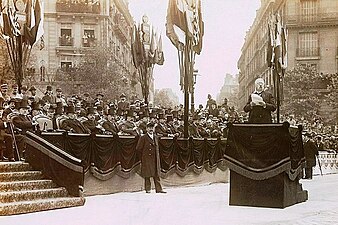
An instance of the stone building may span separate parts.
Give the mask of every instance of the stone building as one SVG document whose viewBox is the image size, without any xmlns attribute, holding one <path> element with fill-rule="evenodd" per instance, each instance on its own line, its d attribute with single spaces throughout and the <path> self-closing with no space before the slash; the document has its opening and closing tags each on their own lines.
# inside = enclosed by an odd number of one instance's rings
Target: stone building
<svg viewBox="0 0 338 225">
<path fill-rule="evenodd" d="M 266 61 L 268 42 L 268 26 L 269 16 L 278 12 L 281 16 L 288 29 L 288 54 L 287 59 L 288 65 L 287 69 L 291 69 L 298 64 L 310 65 L 316 67 L 318 72 L 329 73 L 336 73 L 338 70 L 338 1 L 332 0 L 261 0 L 261 6 L 257 11 L 256 17 L 252 25 L 246 35 L 241 55 L 238 61 L 239 75 L 239 107 L 242 108 L 247 101 L 250 94 L 254 89 L 254 82 L 257 77 L 261 77 L 265 79 L 267 85 L 272 87 L 273 83 L 271 70 L 268 66 Z"/>
<path fill-rule="evenodd" d="M 117 71 L 122 77 L 126 78 L 126 83 L 130 84 L 134 73 L 135 69 L 132 63 L 131 48 L 131 33 L 134 22 L 128 8 L 128 0 L 122 0 L 49 0 L 45 1 L 44 34 L 44 47 L 41 51 L 37 46 L 33 52 L 28 68 L 34 68 L 33 74 L 30 74 L 31 81 L 39 87 L 43 88 L 48 84 L 63 85 L 59 83 L 60 77 L 78 65 L 87 50 L 92 50 L 98 47 L 111 49 L 111 54 L 110 63 L 117 67 Z M 76 81 L 73 88 L 74 92 L 84 92 L 81 81 Z M 99 74 L 93 74 L 93 79 L 100 79 Z M 128 93 L 129 87 L 126 87 Z"/>
</svg>

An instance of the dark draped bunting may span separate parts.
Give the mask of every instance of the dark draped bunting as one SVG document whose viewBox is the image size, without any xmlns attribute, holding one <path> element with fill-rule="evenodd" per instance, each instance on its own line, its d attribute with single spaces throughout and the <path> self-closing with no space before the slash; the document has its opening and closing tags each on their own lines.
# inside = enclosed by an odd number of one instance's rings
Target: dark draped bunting
<svg viewBox="0 0 338 225">
<path fill-rule="evenodd" d="M 84 161 L 86 171 L 90 169 L 94 176 L 100 179 L 105 180 L 110 178 L 115 174 L 127 178 L 130 176 L 130 172 L 139 170 L 140 159 L 135 149 L 139 137 L 127 136 L 97 135 L 89 135 L 49 133 L 42 133 L 41 136 L 51 143 L 56 145 L 71 155 Z M 224 155 L 226 144 L 226 139 L 221 139 L 210 140 L 204 139 L 163 138 L 159 140 L 161 175 L 163 177 L 175 172 L 182 177 L 191 170 L 199 174 L 205 169 L 210 172 L 214 171 L 217 167 L 219 162 L 224 162 Z M 218 168 L 225 170 L 224 166 Z"/>
<path fill-rule="evenodd" d="M 257 125 L 243 125 L 235 124 L 229 126 L 228 140 L 225 155 L 225 157 L 230 168 L 236 172 L 251 179 L 260 180 L 267 179 L 277 175 L 284 171 L 288 173 L 290 179 L 294 180 L 301 171 L 304 163 L 304 154 L 301 137 L 301 128 L 295 129 L 297 128 L 291 129 L 287 123 L 283 124 Z"/>
</svg>

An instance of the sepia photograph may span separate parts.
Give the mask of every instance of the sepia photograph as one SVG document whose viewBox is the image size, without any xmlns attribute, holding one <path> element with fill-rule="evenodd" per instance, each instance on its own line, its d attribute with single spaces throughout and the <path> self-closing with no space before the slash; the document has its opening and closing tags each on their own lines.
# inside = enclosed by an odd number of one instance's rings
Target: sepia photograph
<svg viewBox="0 0 338 225">
<path fill-rule="evenodd" d="M 338 155 L 338 0 L 0 0 L 0 225 L 112 225 L 116 224 L 127 225 L 254 225 L 337 224 L 338 218 Z"/>
</svg>

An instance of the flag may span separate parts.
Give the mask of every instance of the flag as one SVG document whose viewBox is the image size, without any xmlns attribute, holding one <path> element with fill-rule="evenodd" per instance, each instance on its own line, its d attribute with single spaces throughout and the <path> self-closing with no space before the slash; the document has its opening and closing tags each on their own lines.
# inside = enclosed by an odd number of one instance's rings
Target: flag
<svg viewBox="0 0 338 225">
<path fill-rule="evenodd" d="M 132 57 L 134 65 L 137 69 L 143 63 L 144 59 L 144 47 L 142 42 L 141 41 L 140 32 L 140 28 L 137 28 L 136 24 L 135 23 L 133 27 L 132 42 L 131 46 L 132 48 Z"/>
<path fill-rule="evenodd" d="M 5 9 L 2 14 L 3 22 L 3 34 L 4 38 L 8 38 L 13 37 L 13 33 L 12 31 L 10 19 L 8 15 L 8 11 L 9 10 Z"/>
<path fill-rule="evenodd" d="M 185 35 L 187 31 L 187 25 L 186 21 L 185 12 L 186 5 L 185 0 L 169 0 L 167 12 L 166 23 L 166 34 L 173 44 L 177 49 L 181 50 L 184 48 L 182 48 L 185 43 Z"/>
<path fill-rule="evenodd" d="M 282 27 L 281 40 L 281 48 L 282 54 L 281 58 L 282 62 L 281 60 L 281 66 L 283 70 L 284 68 L 284 71 L 287 67 L 287 37 L 288 33 L 287 35 L 287 30 L 285 26 Z"/>
<path fill-rule="evenodd" d="M 268 37 L 267 52 L 267 63 L 268 67 L 272 68 L 272 64 L 274 60 L 273 58 L 274 44 L 273 32 L 271 28 L 271 24 L 268 24 L 268 35 L 267 39 Z"/>
<path fill-rule="evenodd" d="M 40 1 L 42 0 L 35 0 L 34 4 L 33 5 L 33 0 L 27 0 L 25 12 L 26 14 L 26 22 L 24 30 L 24 38 L 27 43 L 32 46 L 35 42 L 41 38 L 44 32 L 43 27 L 44 10 L 44 6 L 43 2 Z"/>
<path fill-rule="evenodd" d="M 200 54 L 202 49 L 202 43 L 204 32 L 204 23 L 202 19 L 201 2 L 201 0 L 197 0 L 198 2 L 198 3 L 194 5 L 196 6 L 194 10 L 193 29 L 193 47 L 194 51 L 198 54 Z"/>
</svg>

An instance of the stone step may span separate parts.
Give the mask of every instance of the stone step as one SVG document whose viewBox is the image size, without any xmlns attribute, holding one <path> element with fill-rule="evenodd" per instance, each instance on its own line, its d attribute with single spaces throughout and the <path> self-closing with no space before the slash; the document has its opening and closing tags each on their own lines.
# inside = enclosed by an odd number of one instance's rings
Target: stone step
<svg viewBox="0 0 338 225">
<path fill-rule="evenodd" d="M 52 180 L 32 180 L 30 181 L 20 181 L 4 182 L 0 182 L 0 192 L 13 191 L 31 190 L 42 189 L 47 189 L 56 187 Z"/>
<path fill-rule="evenodd" d="M 23 162 L 19 161 L 21 162 L 0 162 L 0 172 L 14 172 L 27 171 L 31 170 L 30 164 Z"/>
<path fill-rule="evenodd" d="M 67 198 L 52 198 L 42 199 L 31 201 L 12 202 L 10 203 L 0 203 L 0 216 L 9 215 L 15 215 L 19 214 L 35 212 L 48 210 L 55 209 L 65 208 L 69 207 L 80 206 L 84 205 L 85 201 L 85 199 L 81 197 L 69 197 Z"/>
<path fill-rule="evenodd" d="M 18 202 L 23 201 L 29 201 L 33 200 L 50 198 L 67 197 L 68 193 L 66 189 L 62 187 L 58 188 L 47 189 L 35 190 L 16 191 L 8 192 L 1 192 L 0 195 L 0 203 Z"/>
<path fill-rule="evenodd" d="M 42 178 L 43 177 L 42 172 L 38 171 L 23 171 L 21 172 L 4 172 L 0 173 L 0 182 L 16 181 L 33 180 L 37 180 Z"/>
</svg>

